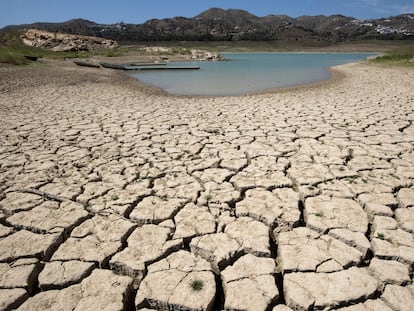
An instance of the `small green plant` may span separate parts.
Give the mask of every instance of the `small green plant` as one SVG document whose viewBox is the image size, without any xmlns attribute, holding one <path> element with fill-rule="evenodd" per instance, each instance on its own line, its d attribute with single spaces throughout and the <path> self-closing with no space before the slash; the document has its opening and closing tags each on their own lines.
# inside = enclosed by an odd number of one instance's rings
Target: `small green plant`
<svg viewBox="0 0 414 311">
<path fill-rule="evenodd" d="M 113 195 L 112 194 L 111 199 L 115 201 L 119 199 L 119 196 L 117 195 Z"/>
<path fill-rule="evenodd" d="M 90 207 L 90 206 L 89 202 L 84 202 L 83 205 L 84 208 L 86 209 Z"/>
<path fill-rule="evenodd" d="M 204 286 L 204 285 L 203 281 L 199 279 L 196 279 L 192 281 L 190 285 L 193 291 L 197 291 L 198 292 L 202 290 Z"/>
<path fill-rule="evenodd" d="M 316 215 L 314 216 L 321 217 L 325 214 L 322 212 L 318 212 L 314 214 Z"/>
<path fill-rule="evenodd" d="M 307 189 L 311 191 L 315 190 L 316 188 L 313 186 L 308 186 Z"/>
<path fill-rule="evenodd" d="M 377 238 L 383 240 L 385 239 L 385 235 L 382 233 L 377 233 Z"/>
<path fill-rule="evenodd" d="M 361 177 L 357 175 L 355 175 L 353 176 L 348 177 L 345 179 L 349 182 L 347 183 L 356 184 L 357 184 L 357 181 L 356 180 Z"/>
<path fill-rule="evenodd" d="M 395 173 L 390 173 L 390 176 L 395 178 L 399 180 L 400 180 L 400 177 L 394 174 Z"/>
<path fill-rule="evenodd" d="M 206 203 L 208 206 L 212 198 L 210 195 L 205 195 L 204 198 L 206 202 Z"/>
<path fill-rule="evenodd" d="M 344 170 L 345 172 L 345 167 L 341 167 L 343 166 L 339 167 L 339 171 L 343 172 Z"/>
<path fill-rule="evenodd" d="M 207 133 L 216 135 L 220 134 L 220 130 L 216 128 L 211 128 L 213 129 L 207 129 L 205 130 Z"/>
</svg>

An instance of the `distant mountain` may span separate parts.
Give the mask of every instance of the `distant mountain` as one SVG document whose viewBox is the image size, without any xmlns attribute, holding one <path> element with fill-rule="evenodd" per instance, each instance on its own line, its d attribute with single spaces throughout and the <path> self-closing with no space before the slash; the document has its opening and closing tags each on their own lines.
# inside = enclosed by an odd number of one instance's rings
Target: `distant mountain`
<svg viewBox="0 0 414 311">
<path fill-rule="evenodd" d="M 96 36 L 115 40 L 119 42 L 156 41 L 194 41 L 243 40 L 264 41 L 268 40 L 336 42 L 364 39 L 377 39 L 390 40 L 399 39 L 414 40 L 414 13 L 379 19 L 361 20 L 340 15 L 326 16 L 304 16 L 293 18 L 283 15 L 269 15 L 262 18 L 242 10 L 212 8 L 192 18 L 178 17 L 163 19 L 153 19 L 141 24 L 128 24 L 123 22 L 114 24 L 98 24 L 88 20 L 76 19 L 61 23 L 41 23 L 7 26 L 0 31 L 14 31 L 31 28 L 80 35 Z"/>
</svg>

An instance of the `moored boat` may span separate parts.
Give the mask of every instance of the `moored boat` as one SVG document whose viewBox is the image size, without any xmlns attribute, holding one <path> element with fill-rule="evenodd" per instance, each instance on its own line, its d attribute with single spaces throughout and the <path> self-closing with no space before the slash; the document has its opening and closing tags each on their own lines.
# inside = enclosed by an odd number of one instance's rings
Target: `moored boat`
<svg viewBox="0 0 414 311">
<path fill-rule="evenodd" d="M 101 62 L 100 65 L 105 68 L 121 70 L 126 70 L 124 69 L 128 66 L 120 64 L 115 64 L 103 62 Z"/>
<path fill-rule="evenodd" d="M 100 65 L 95 63 L 85 61 L 75 60 L 74 63 L 79 66 L 91 67 L 96 68 L 100 68 Z"/>
</svg>

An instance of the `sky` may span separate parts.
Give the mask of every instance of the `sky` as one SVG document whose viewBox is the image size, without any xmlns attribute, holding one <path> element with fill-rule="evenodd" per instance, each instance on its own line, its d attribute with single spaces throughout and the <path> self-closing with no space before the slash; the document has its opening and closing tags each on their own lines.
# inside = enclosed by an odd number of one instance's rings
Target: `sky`
<svg viewBox="0 0 414 311">
<path fill-rule="evenodd" d="M 285 14 L 294 17 L 305 15 L 329 15 L 338 14 L 363 19 L 387 17 L 407 13 L 414 13 L 414 0 L 220 0 L 93 0 L 0 0 L 0 28 L 7 25 L 40 22 L 61 22 L 76 18 L 84 18 L 99 23 L 108 24 L 120 22 L 140 24 L 150 19 L 181 16 L 192 17 L 212 7 L 240 9 L 248 11 L 258 16 Z"/>
</svg>

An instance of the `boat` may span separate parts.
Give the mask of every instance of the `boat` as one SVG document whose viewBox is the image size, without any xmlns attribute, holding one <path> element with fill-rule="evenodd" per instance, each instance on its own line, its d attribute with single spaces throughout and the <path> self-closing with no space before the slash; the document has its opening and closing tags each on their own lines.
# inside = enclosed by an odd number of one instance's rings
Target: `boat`
<svg viewBox="0 0 414 311">
<path fill-rule="evenodd" d="M 126 66 L 125 65 L 124 70 L 146 71 L 151 70 L 197 70 L 201 68 L 198 66 Z"/>
<path fill-rule="evenodd" d="M 74 63 L 79 66 L 91 67 L 96 68 L 100 68 L 100 65 L 95 63 L 85 61 L 75 60 Z"/>
<path fill-rule="evenodd" d="M 136 62 L 138 63 L 127 63 L 122 65 L 129 66 L 165 66 L 168 64 L 166 63 L 142 63 Z"/>
<path fill-rule="evenodd" d="M 100 65 L 105 68 L 121 70 L 126 70 L 124 69 L 128 66 L 120 64 L 115 64 L 103 62 L 101 62 Z"/>
<path fill-rule="evenodd" d="M 39 57 L 38 56 L 24 55 L 25 58 L 31 61 L 37 61 L 37 60 Z"/>
<path fill-rule="evenodd" d="M 159 65 L 158 63 L 154 64 L 136 65 L 130 66 L 132 65 L 116 64 L 101 62 L 100 65 L 105 68 L 115 69 L 120 70 L 133 70 L 137 71 L 146 70 L 197 70 L 201 68 L 198 66 L 173 66 Z"/>
</svg>

